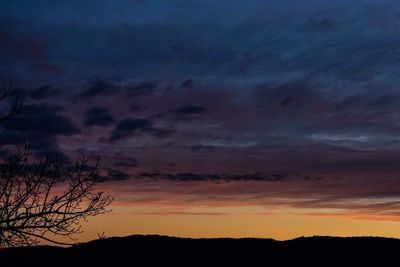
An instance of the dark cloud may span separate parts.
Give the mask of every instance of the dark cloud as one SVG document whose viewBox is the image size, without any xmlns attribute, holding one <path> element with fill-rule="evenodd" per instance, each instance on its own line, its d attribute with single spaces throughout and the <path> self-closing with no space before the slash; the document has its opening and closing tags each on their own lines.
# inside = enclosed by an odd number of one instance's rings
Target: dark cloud
<svg viewBox="0 0 400 267">
<path fill-rule="evenodd" d="M 56 160 L 61 162 L 64 164 L 70 164 L 71 162 L 70 157 L 61 150 L 59 148 L 47 147 L 46 147 L 42 149 L 36 149 L 39 147 L 35 146 L 32 146 L 33 152 L 34 155 L 39 158 L 47 158 L 51 160 Z M 34 143 L 35 142 L 31 143 L 34 144 Z"/>
<path fill-rule="evenodd" d="M 12 92 L 12 96 L 16 97 L 17 98 L 22 101 L 29 96 L 28 91 L 24 89 L 19 87 L 14 87 L 16 88 L 13 88 Z"/>
<path fill-rule="evenodd" d="M 3 123 L 3 130 L 1 133 L 1 144 L 6 145 L 22 145 L 26 138 L 30 144 L 30 147 L 34 155 L 40 157 L 44 156 L 53 158 L 56 157 L 66 162 L 70 162 L 68 156 L 59 149 L 57 137 L 62 136 L 69 136 L 79 134 L 80 130 L 69 118 L 62 114 L 64 109 L 61 107 L 42 104 L 41 105 L 31 104 L 24 106 L 20 114 Z"/>
<path fill-rule="evenodd" d="M 129 179 L 131 176 L 128 174 L 122 171 L 110 168 L 107 168 L 107 174 L 106 176 L 102 176 L 101 180 L 104 181 L 123 181 Z"/>
<path fill-rule="evenodd" d="M 10 158 L 13 155 L 11 151 L 6 149 L 0 149 L 0 162 L 3 163 L 7 162 Z"/>
<path fill-rule="evenodd" d="M 177 173 L 175 174 L 159 172 L 153 172 L 149 173 L 145 172 L 140 174 L 139 178 L 147 178 L 159 180 L 165 180 L 188 181 L 217 181 L 215 182 L 222 181 L 266 181 L 271 182 L 284 181 L 288 178 L 284 175 L 280 174 L 267 174 L 259 173 L 239 175 L 215 174 L 206 174 L 184 173 Z"/>
<path fill-rule="evenodd" d="M 170 129 L 153 128 L 150 130 L 146 132 L 157 138 L 163 138 L 171 136 L 174 132 L 174 130 Z"/>
<path fill-rule="evenodd" d="M 191 146 L 191 150 L 194 152 L 199 152 L 204 151 L 209 152 L 215 149 L 215 147 L 213 146 L 207 145 L 203 145 L 199 144 L 201 145 L 195 145 Z"/>
<path fill-rule="evenodd" d="M 109 138 L 109 142 L 112 142 L 123 139 L 129 136 L 134 136 L 138 131 L 160 138 L 165 137 L 171 134 L 172 132 L 171 130 L 165 129 L 156 128 L 151 120 L 147 119 L 124 119 L 117 124 L 111 134 Z"/>
<path fill-rule="evenodd" d="M 69 163 L 70 161 L 68 156 L 63 152 L 59 149 L 58 143 L 54 137 L 47 137 L 43 138 L 37 137 L 33 138 L 29 138 L 21 133 L 10 131 L 4 131 L 0 133 L 0 145 L 10 145 L 14 147 L 9 149 L 7 155 L 15 155 L 17 152 L 19 147 L 23 146 L 25 142 L 28 142 L 31 151 L 33 155 L 39 158 L 46 157 L 50 159 L 55 159 L 60 160 L 65 163 Z"/>
<path fill-rule="evenodd" d="M 87 110 L 84 115 L 84 125 L 88 127 L 93 126 L 107 126 L 113 123 L 114 121 L 114 116 L 111 114 L 109 109 L 102 107 L 94 107 L 92 108 Z"/>
<path fill-rule="evenodd" d="M 96 79 L 94 80 L 89 81 L 89 85 L 90 84 L 88 88 L 83 90 L 79 95 L 84 98 L 90 98 L 98 96 L 107 96 L 111 95 L 116 94 L 118 89 L 117 88 L 115 84 L 110 81 Z"/>
<path fill-rule="evenodd" d="M 116 162 L 114 165 L 114 167 L 129 167 L 127 168 L 137 167 L 138 165 L 138 161 L 135 159 L 130 157 L 128 158 L 126 159 L 128 160 L 120 161 Z"/>
<path fill-rule="evenodd" d="M 285 107 L 289 105 L 293 102 L 298 99 L 297 97 L 289 96 L 285 98 L 281 103 L 281 107 Z"/>
<path fill-rule="evenodd" d="M 16 145 L 20 144 L 24 142 L 24 136 L 21 134 L 15 132 L 9 131 L 0 131 L 0 145 Z"/>
<path fill-rule="evenodd" d="M 192 79 L 188 79 L 186 80 L 181 83 L 181 87 L 184 88 L 192 88 L 194 84 L 194 81 Z"/>
<path fill-rule="evenodd" d="M 58 96 L 62 93 L 60 91 L 54 88 L 50 85 L 45 85 L 40 87 L 39 87 L 31 91 L 30 94 L 31 97 L 36 100 L 40 100 L 54 97 Z"/>
<path fill-rule="evenodd" d="M 207 112 L 207 109 L 201 106 L 191 105 L 186 105 L 188 106 L 183 106 L 179 108 L 174 111 L 176 116 L 175 119 L 178 121 L 188 121 L 192 120 L 199 119 L 201 118 L 203 114 Z"/>
<path fill-rule="evenodd" d="M 129 86 L 126 88 L 127 94 L 130 97 L 136 97 L 150 94 L 157 88 L 157 84 L 153 82 L 143 82 L 136 85 Z"/>
<path fill-rule="evenodd" d="M 20 114 L 9 120 L 4 122 L 3 126 L 5 130 L 14 131 L 27 136 L 29 138 L 46 138 L 60 136 L 68 136 L 80 133 L 80 130 L 69 118 L 62 114 L 63 108 L 59 106 L 55 106 L 44 104 L 38 105 L 33 104 L 29 105 L 25 105 Z"/>
<path fill-rule="evenodd" d="M 271 105 L 274 109 L 277 107 L 284 107 L 293 106 L 298 109 L 303 109 L 314 105 L 319 102 L 323 98 L 323 94 L 317 90 L 314 90 L 313 85 L 306 79 L 301 78 L 295 80 L 277 84 L 264 84 L 257 86 L 254 96 L 255 98 L 254 100 L 257 104 L 265 106 L 266 105 Z M 280 111 L 276 110 L 276 114 Z"/>
<path fill-rule="evenodd" d="M 125 138 L 125 137 L 134 135 L 138 130 L 144 131 L 145 132 L 150 130 L 153 128 L 153 124 L 150 120 L 146 119 L 124 119 L 117 124 L 115 128 L 112 132 L 110 137 L 109 140 L 111 142 Z"/>
<path fill-rule="evenodd" d="M 204 113 L 208 110 L 206 108 L 199 106 L 190 105 L 188 106 L 184 106 L 180 108 L 178 108 L 175 112 L 176 114 L 181 115 L 185 115 L 200 114 Z"/>
<path fill-rule="evenodd" d="M 136 105 L 132 105 L 129 109 L 131 111 L 135 111 L 133 112 L 139 111 L 142 109 L 140 107 Z"/>
</svg>

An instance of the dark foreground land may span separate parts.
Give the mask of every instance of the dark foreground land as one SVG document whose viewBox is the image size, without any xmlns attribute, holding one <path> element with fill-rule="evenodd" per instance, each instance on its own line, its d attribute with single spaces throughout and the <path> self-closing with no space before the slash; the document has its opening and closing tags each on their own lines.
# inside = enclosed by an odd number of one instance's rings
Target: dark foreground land
<svg viewBox="0 0 400 267">
<path fill-rule="evenodd" d="M 395 239 L 368 237 L 342 238 L 330 237 L 319 237 L 299 238 L 287 241 L 277 241 L 270 239 L 193 239 L 158 236 L 147 236 L 136 235 L 126 237 L 97 240 L 67 248 L 63 248 L 44 246 L 6 249 L 0 250 L 0 267 L 27 266 L 109 266 L 113 267 L 120 266 L 386 266 L 400 266 L 400 239 Z"/>
</svg>

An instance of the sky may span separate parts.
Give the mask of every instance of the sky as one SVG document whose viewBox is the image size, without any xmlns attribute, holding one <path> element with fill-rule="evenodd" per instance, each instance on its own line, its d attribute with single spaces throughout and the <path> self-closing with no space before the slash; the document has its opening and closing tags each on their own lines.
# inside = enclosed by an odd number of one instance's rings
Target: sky
<svg viewBox="0 0 400 267">
<path fill-rule="evenodd" d="M 79 240 L 93 239 L 104 230 L 108 236 L 141 233 L 197 237 L 268 237 L 286 239 L 306 235 L 372 235 L 400 237 L 400 99 L 399 80 L 400 50 L 400 3 L 392 0 L 354 0 L 320 1 L 268 0 L 226 1 L 197 0 L 29 1 L 16 0 L 0 2 L 0 82 L 12 81 L 17 95 L 24 103 L 21 113 L 5 123 L 0 131 L 0 156 L 6 159 L 27 136 L 35 157 L 56 156 L 68 164 L 83 153 L 92 161 L 99 157 L 105 182 L 98 186 L 115 197 L 111 213 L 90 220 Z"/>
</svg>

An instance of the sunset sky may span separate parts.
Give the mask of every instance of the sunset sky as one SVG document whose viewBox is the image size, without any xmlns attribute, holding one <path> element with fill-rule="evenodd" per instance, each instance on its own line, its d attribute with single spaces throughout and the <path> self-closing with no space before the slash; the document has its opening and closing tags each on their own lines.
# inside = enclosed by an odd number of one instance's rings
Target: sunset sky
<svg viewBox="0 0 400 267">
<path fill-rule="evenodd" d="M 109 236 L 141 233 L 196 237 L 268 237 L 286 239 L 306 235 L 336 235 L 343 236 L 366 235 L 400 237 L 400 3 L 396 0 L 245 0 L 113 0 L 25 1 L 16 0 L 0 2 L 0 82 L 12 81 L 17 94 L 25 105 L 19 115 L 5 123 L 0 131 L 0 157 L 7 158 L 26 137 L 30 138 L 33 156 L 58 156 L 67 164 L 83 153 L 93 162 L 99 156 L 105 182 L 98 187 L 115 197 L 110 213 L 89 220 L 78 240 L 94 239 L 102 230 Z"/>
</svg>

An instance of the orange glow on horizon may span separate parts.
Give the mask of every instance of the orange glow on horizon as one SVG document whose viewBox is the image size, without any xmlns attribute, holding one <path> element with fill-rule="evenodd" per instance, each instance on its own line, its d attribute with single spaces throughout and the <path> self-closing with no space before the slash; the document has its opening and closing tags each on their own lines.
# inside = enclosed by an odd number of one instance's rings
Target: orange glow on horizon
<svg viewBox="0 0 400 267">
<path fill-rule="evenodd" d="M 152 214 L 133 214 L 118 212 L 114 212 L 92 218 L 82 225 L 83 233 L 76 236 L 76 242 L 84 242 L 97 239 L 99 234 L 104 231 L 107 237 L 118 236 L 126 236 L 136 234 L 153 234 L 197 238 L 212 238 L 225 237 L 240 238 L 244 237 L 271 238 L 278 240 L 287 240 L 302 236 L 376 236 L 400 238 L 400 221 L 393 221 L 386 218 L 380 219 L 376 217 L 365 218 L 349 215 L 340 216 L 320 214 L 243 214 L 239 213 L 225 214 L 213 214 L 210 210 L 210 214 Z M 68 242 L 72 240 L 61 239 Z"/>
<path fill-rule="evenodd" d="M 272 238 L 278 240 L 287 240 L 302 236 L 376 236 L 400 238 L 400 219 L 392 206 L 383 207 L 380 203 L 392 199 L 359 199 L 351 201 L 340 201 L 328 203 L 308 202 L 308 199 L 296 198 L 289 195 L 267 197 L 261 196 L 252 198 L 242 194 L 243 190 L 265 187 L 265 192 L 274 192 L 286 185 L 249 183 L 241 182 L 220 184 L 188 182 L 184 183 L 177 183 L 166 181 L 151 182 L 132 180 L 123 187 L 117 187 L 119 183 L 109 183 L 101 189 L 117 197 L 110 207 L 112 212 L 97 216 L 82 224 L 83 233 L 75 236 L 75 242 L 84 242 L 97 239 L 99 234 L 105 232 L 106 237 L 140 234 L 155 234 L 181 237 L 204 238 L 230 237 L 235 238 L 251 237 L 262 238 Z M 71 243 L 71 240 L 65 238 L 57 240 Z M 217 198 L 218 195 L 223 195 L 223 198 Z M 367 207 L 380 207 L 376 209 Z"/>
</svg>

